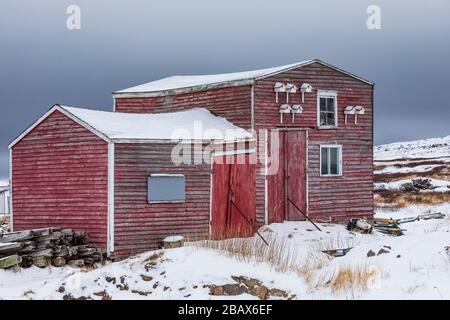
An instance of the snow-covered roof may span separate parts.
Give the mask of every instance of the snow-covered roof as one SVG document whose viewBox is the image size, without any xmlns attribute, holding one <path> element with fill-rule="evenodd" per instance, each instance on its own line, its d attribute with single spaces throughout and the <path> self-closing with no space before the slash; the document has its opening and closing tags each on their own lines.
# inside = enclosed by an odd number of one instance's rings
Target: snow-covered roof
<svg viewBox="0 0 450 320">
<path fill-rule="evenodd" d="M 9 147 L 12 147 L 34 128 L 47 118 L 51 114 L 57 110 L 61 112 L 99 136 L 108 141 L 121 142 L 168 140 L 179 140 L 230 141 L 248 140 L 253 139 L 253 135 L 248 131 L 233 124 L 224 118 L 212 114 L 208 109 L 200 108 L 195 108 L 177 112 L 167 113 L 144 114 L 138 113 L 123 113 L 92 110 L 59 105 L 55 105 L 42 117 L 11 143 Z"/>
<path fill-rule="evenodd" d="M 231 73 L 204 75 L 195 75 L 173 76 L 150 82 L 114 92 L 115 95 L 123 95 L 141 93 L 154 93 L 186 89 L 196 90 L 197 89 L 207 88 L 211 86 L 225 86 L 238 83 L 239 84 L 250 84 L 253 80 L 266 77 L 295 68 L 307 65 L 313 63 L 319 63 L 327 66 L 370 84 L 373 84 L 368 81 L 316 59 L 275 67 L 249 71 Z"/>
</svg>

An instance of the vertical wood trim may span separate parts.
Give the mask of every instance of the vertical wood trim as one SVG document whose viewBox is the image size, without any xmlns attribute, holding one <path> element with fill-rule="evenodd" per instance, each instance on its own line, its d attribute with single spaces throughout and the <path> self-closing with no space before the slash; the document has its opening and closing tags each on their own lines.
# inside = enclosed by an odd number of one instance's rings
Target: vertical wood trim
<svg viewBox="0 0 450 320">
<path fill-rule="evenodd" d="M 305 168 L 306 182 L 306 215 L 309 216 L 309 161 L 308 163 L 309 159 L 309 130 L 306 130 L 305 135 L 305 149 L 306 147 L 305 156 L 305 162 L 306 170 Z"/>
<path fill-rule="evenodd" d="M 114 189 L 115 181 L 114 177 L 115 165 L 114 167 L 115 162 L 114 157 L 115 159 L 115 148 L 114 143 L 109 143 L 108 146 L 108 207 L 107 230 L 107 252 L 109 256 L 114 250 L 114 198 L 115 200 L 114 193 Z"/>
<path fill-rule="evenodd" d="M 251 87 L 251 129 L 254 130 L 255 128 L 255 96 L 254 83 Z"/>
<path fill-rule="evenodd" d="M 14 230 L 14 226 L 13 221 L 14 221 L 13 216 L 13 171 L 13 167 L 12 154 L 13 156 L 12 148 L 10 148 L 9 169 L 10 178 L 9 181 L 9 204 L 10 220 L 10 224 L 11 232 L 15 231 Z"/>
<path fill-rule="evenodd" d="M 264 167 L 264 220 L 265 225 L 269 225 L 268 210 L 268 129 L 264 129 L 265 135 L 265 142 L 264 147 L 265 149 L 264 154 L 265 152 Z"/>
<path fill-rule="evenodd" d="M 210 186 L 209 213 L 209 235 L 211 238 L 212 232 L 212 228 L 213 212 L 213 180 L 214 156 L 211 152 L 210 159 Z"/>
</svg>

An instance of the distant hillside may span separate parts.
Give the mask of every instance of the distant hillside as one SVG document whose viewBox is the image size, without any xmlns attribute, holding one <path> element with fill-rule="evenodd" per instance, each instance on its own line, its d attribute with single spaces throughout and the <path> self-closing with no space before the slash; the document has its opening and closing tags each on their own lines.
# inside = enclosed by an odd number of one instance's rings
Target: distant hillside
<svg viewBox="0 0 450 320">
<path fill-rule="evenodd" d="M 388 206 L 395 207 L 403 207 L 412 204 L 436 204 L 450 202 L 450 136 L 445 137 L 405 142 L 401 142 L 381 145 L 374 148 L 374 162 L 375 202 L 377 206 L 382 207 Z"/>
</svg>

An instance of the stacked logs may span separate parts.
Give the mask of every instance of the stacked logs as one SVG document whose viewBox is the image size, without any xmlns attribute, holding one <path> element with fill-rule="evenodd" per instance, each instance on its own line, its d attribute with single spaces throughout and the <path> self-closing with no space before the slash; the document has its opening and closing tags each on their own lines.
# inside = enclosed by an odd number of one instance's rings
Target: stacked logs
<svg viewBox="0 0 450 320">
<path fill-rule="evenodd" d="M 80 267 L 84 266 L 91 267 L 97 264 L 102 264 L 104 260 L 104 253 L 98 249 L 89 244 L 89 238 L 87 232 L 76 232 L 71 229 L 49 228 L 44 228 L 4 234 L 0 237 L 0 268 L 19 267 L 27 268 L 33 265 L 43 268 L 50 266 L 61 267 L 68 265 L 75 267 Z"/>
</svg>

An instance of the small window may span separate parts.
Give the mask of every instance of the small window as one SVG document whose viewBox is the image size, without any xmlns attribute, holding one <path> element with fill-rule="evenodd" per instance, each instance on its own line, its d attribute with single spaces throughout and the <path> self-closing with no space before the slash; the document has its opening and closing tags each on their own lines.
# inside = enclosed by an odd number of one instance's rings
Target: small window
<svg viewBox="0 0 450 320">
<path fill-rule="evenodd" d="M 336 92 L 332 91 L 318 91 L 318 127 L 337 127 L 337 96 Z"/>
<path fill-rule="evenodd" d="M 340 176 L 342 173 L 342 147 L 339 145 L 331 145 L 327 146 L 320 146 L 320 161 L 321 165 L 320 172 L 322 176 Z"/>
<path fill-rule="evenodd" d="M 178 174 L 152 174 L 148 179 L 148 202 L 185 202 L 185 179 L 184 175 Z"/>
</svg>

